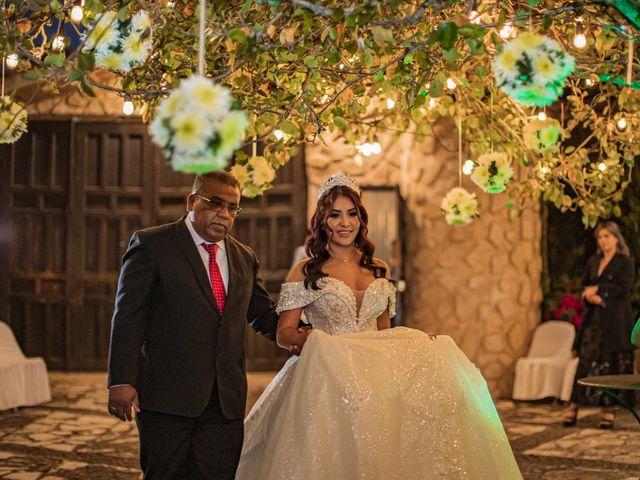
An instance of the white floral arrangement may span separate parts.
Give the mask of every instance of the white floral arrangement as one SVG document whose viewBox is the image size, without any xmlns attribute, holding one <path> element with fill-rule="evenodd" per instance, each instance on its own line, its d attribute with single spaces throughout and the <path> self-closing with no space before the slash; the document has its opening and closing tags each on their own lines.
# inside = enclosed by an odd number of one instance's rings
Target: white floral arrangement
<svg viewBox="0 0 640 480">
<path fill-rule="evenodd" d="M 272 187 L 272 183 L 276 175 L 276 170 L 268 160 L 263 156 L 251 156 L 246 160 L 235 164 L 230 170 L 240 184 L 242 195 L 251 198 L 256 197 Z"/>
<path fill-rule="evenodd" d="M 475 166 L 471 175 L 471 180 L 484 191 L 490 193 L 499 193 L 505 190 L 507 185 L 513 176 L 513 171 L 508 154 L 495 152 L 480 155 L 476 161 Z"/>
<path fill-rule="evenodd" d="M 85 36 L 83 52 L 94 52 L 96 66 L 116 72 L 128 73 L 134 66 L 143 64 L 146 60 L 152 47 L 151 19 L 145 10 L 140 10 L 129 19 L 123 21 L 119 20 L 117 12 L 109 11 L 99 14 L 97 22 L 87 28 L 89 33 Z"/>
<path fill-rule="evenodd" d="M 27 111 L 21 103 L 13 101 L 9 96 L 2 96 L 0 99 L 0 143 L 15 143 L 27 130 Z"/>
<path fill-rule="evenodd" d="M 451 225 L 466 225 L 479 216 L 478 209 L 478 202 L 475 194 L 469 192 L 465 189 L 460 187 L 455 187 L 448 192 L 441 202 L 441 209 L 445 216 L 447 223 Z"/>
<path fill-rule="evenodd" d="M 149 127 L 149 131 L 153 141 L 161 147 L 165 158 L 169 159 L 174 170 L 190 173 L 202 173 L 226 168 L 228 162 L 234 151 L 241 146 L 248 121 L 245 113 L 240 110 L 232 110 L 232 98 L 229 88 L 214 84 L 211 80 L 200 76 L 194 75 L 181 81 L 179 86 L 159 104 L 154 118 Z"/>
<path fill-rule="evenodd" d="M 562 93 L 566 79 L 575 67 L 573 57 L 562 49 L 558 43 L 544 36 L 532 33 L 525 32 L 504 46 L 493 62 L 493 70 L 497 85 L 508 94 L 521 103 L 528 106 L 542 106 L 552 104 Z"/>
<path fill-rule="evenodd" d="M 541 153 L 551 152 L 557 150 L 560 142 L 563 138 L 563 133 L 561 125 L 557 120 L 549 118 L 545 120 L 541 120 L 534 118 L 523 128 L 523 137 L 526 147 L 534 151 Z"/>
</svg>

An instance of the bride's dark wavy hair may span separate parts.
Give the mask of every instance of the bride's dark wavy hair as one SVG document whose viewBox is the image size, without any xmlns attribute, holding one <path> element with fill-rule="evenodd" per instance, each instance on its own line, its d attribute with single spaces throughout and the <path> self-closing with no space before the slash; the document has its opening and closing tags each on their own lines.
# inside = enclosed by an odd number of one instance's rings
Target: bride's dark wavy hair
<svg viewBox="0 0 640 480">
<path fill-rule="evenodd" d="M 317 280 L 327 276 L 322 270 L 322 266 L 331 258 L 328 249 L 331 231 L 326 224 L 333 210 L 333 206 L 338 196 L 344 196 L 348 198 L 354 203 L 360 223 L 360 227 L 355 239 L 355 247 L 363 253 L 359 263 L 361 267 L 371 270 L 375 278 L 382 278 L 386 276 L 386 268 L 373 264 L 375 245 L 368 237 L 368 214 L 357 192 L 346 186 L 336 186 L 319 199 L 314 213 L 311 219 L 311 234 L 306 238 L 305 247 L 307 255 L 311 259 L 303 266 L 304 282 L 306 289 L 310 284 L 313 289 L 318 289 Z"/>
</svg>

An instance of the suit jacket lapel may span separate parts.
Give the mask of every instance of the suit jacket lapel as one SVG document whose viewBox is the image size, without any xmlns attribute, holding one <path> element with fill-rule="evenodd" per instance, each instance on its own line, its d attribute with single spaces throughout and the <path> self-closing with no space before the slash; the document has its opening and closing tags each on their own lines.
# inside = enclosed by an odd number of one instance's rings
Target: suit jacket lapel
<svg viewBox="0 0 640 480">
<path fill-rule="evenodd" d="M 191 267 L 199 285 L 203 293 L 219 317 L 221 317 L 218 307 L 214 299 L 212 289 L 205 269 L 203 263 L 196 246 L 183 218 L 177 224 L 177 230 L 178 242 Z"/>
<path fill-rule="evenodd" d="M 227 290 L 227 296 L 225 309 L 225 313 L 232 310 L 242 292 L 239 287 L 241 276 L 241 265 L 238 248 L 233 239 L 227 237 L 225 241 L 229 274 L 229 284 Z"/>
</svg>

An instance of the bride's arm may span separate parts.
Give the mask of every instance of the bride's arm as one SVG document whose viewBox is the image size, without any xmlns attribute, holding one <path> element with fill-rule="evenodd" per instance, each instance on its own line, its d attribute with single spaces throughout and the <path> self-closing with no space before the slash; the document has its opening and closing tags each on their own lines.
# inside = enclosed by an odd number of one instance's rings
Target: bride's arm
<svg viewBox="0 0 640 480">
<path fill-rule="evenodd" d="M 298 328 L 303 310 L 302 307 L 283 311 L 280 313 L 276 335 L 276 342 L 280 347 L 288 350 L 296 354 L 300 353 L 302 348 L 311 329 L 309 328 Z M 296 282 L 304 280 L 304 275 L 302 269 L 307 260 L 303 260 L 295 265 L 289 273 L 285 282 Z"/>
</svg>

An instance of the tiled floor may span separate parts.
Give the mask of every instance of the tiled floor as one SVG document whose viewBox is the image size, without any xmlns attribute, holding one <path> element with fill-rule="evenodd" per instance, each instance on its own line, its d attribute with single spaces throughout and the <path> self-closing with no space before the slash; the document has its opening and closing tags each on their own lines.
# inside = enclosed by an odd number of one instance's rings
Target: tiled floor
<svg viewBox="0 0 640 480">
<path fill-rule="evenodd" d="M 54 399 L 43 406 L 0 412 L 0 478 L 16 480 L 65 479 L 84 480 L 113 479 L 124 480 L 140 478 L 137 457 L 137 437 L 134 424 L 122 424 L 105 413 L 106 391 L 104 374 L 52 373 L 50 377 Z M 579 422 L 581 428 L 566 429 L 560 426 L 562 407 L 549 404 L 514 404 L 509 401 L 499 401 L 497 405 L 525 480 L 640 480 L 640 428 L 631 415 L 625 412 L 620 413 L 613 431 L 597 430 L 598 412 L 592 409 L 581 411 Z M 268 374 L 250 375 L 252 402 L 269 380 Z"/>
</svg>

